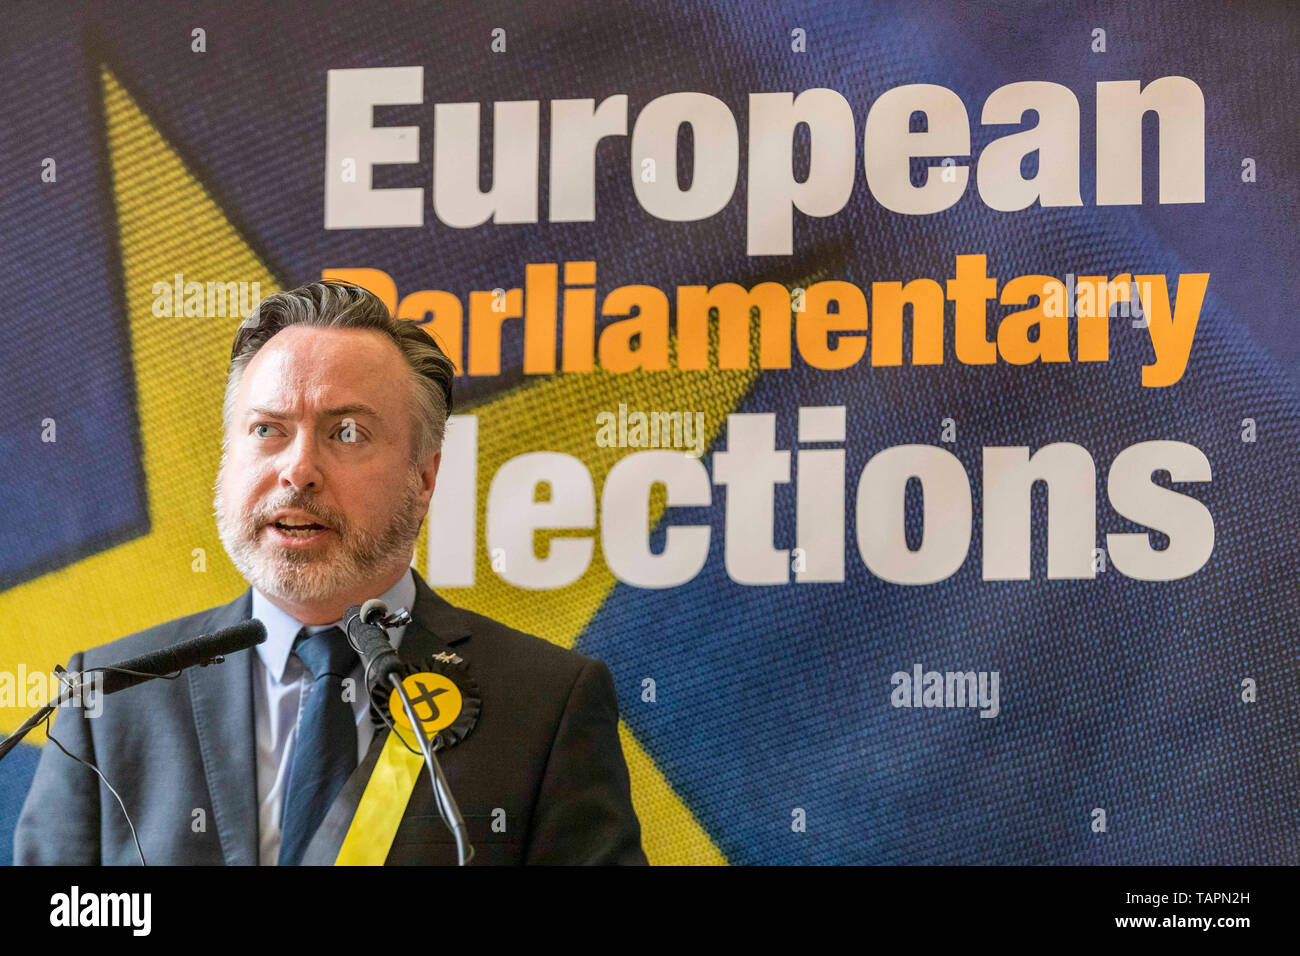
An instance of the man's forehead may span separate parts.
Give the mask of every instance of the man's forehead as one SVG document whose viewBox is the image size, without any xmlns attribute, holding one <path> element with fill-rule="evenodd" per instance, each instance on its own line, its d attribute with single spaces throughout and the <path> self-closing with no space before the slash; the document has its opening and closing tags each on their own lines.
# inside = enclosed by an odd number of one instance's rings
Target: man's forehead
<svg viewBox="0 0 1300 956">
<path fill-rule="evenodd" d="M 239 402 L 247 412 L 298 416 L 305 415 L 355 415 L 384 419 L 403 404 L 404 390 L 391 388 L 392 381 L 401 375 L 406 362 L 395 344 L 383 334 L 369 330 L 290 327 L 273 336 L 253 358 L 242 377 Z"/>
</svg>

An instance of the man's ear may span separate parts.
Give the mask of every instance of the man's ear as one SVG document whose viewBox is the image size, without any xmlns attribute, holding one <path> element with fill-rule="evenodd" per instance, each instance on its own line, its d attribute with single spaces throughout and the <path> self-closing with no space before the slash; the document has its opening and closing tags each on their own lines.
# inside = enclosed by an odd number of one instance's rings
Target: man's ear
<svg viewBox="0 0 1300 956">
<path fill-rule="evenodd" d="M 440 464 L 442 453 L 440 449 L 436 454 L 426 459 L 425 464 L 420 473 L 422 482 L 421 497 L 424 508 L 426 512 L 436 485 L 436 477 Z"/>
</svg>

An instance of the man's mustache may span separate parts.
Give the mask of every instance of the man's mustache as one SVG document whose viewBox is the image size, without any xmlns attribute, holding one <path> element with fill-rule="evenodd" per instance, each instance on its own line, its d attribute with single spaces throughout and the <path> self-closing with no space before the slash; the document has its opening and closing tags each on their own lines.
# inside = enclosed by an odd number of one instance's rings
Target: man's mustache
<svg viewBox="0 0 1300 956">
<path fill-rule="evenodd" d="M 276 513 L 282 510 L 294 510 L 303 512 L 318 520 L 322 524 L 341 534 L 346 530 L 347 522 L 342 514 L 331 509 L 323 507 L 314 499 L 298 496 L 267 504 L 258 509 L 253 518 L 254 527 L 259 529 L 269 524 Z"/>
</svg>

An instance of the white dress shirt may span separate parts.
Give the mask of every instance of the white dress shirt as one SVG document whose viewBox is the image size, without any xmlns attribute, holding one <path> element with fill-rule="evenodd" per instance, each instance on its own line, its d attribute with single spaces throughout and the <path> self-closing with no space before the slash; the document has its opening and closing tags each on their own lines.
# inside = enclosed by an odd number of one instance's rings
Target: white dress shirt
<svg viewBox="0 0 1300 956">
<path fill-rule="evenodd" d="M 306 699 L 310 673 L 292 651 L 294 640 L 304 625 L 273 604 L 254 587 L 252 598 L 252 617 L 264 623 L 268 639 L 256 647 L 253 682 L 253 700 L 256 747 L 256 779 L 259 814 L 259 864 L 277 865 L 281 837 L 280 817 L 294 740 Z M 364 757 L 374 736 L 360 658 L 350 675 L 357 698 L 351 703 L 356 717 L 358 765 Z M 391 610 L 413 610 L 417 589 L 410 570 L 381 598 Z M 385 629 L 394 646 L 399 647 L 406 627 Z M 343 629 L 342 620 L 330 625 L 308 627 L 310 633 L 336 626 Z"/>
</svg>

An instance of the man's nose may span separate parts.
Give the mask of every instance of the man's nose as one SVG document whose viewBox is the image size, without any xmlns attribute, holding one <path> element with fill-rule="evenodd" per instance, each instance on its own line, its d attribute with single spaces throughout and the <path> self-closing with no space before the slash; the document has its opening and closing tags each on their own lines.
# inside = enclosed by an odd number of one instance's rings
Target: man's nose
<svg viewBox="0 0 1300 956">
<path fill-rule="evenodd" d="M 281 469 L 280 480 L 282 485 L 304 489 L 310 487 L 319 487 L 323 477 L 317 463 L 317 452 L 313 436 L 305 431 L 300 431 L 296 439 L 286 452 L 287 457 Z"/>
</svg>

